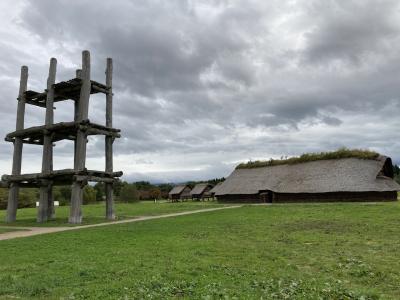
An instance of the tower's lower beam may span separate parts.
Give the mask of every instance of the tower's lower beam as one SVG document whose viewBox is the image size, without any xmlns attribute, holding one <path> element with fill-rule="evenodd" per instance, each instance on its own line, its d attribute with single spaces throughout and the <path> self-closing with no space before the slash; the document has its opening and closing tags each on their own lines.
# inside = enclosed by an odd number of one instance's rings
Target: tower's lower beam
<svg viewBox="0 0 400 300">
<path fill-rule="evenodd" d="M 37 215 L 37 222 L 45 222 L 49 219 L 50 219 L 54 218 L 55 214 L 53 198 L 53 186 L 52 182 L 46 181 L 41 183 L 43 184 L 40 186 L 40 190 L 39 205 Z"/>
<path fill-rule="evenodd" d="M 9 222 L 14 222 L 16 219 L 16 215 L 18 206 L 19 190 L 19 186 L 16 182 L 10 186 L 8 202 L 7 210 L 7 214 L 6 221 Z M 13 175 L 19 175 L 21 172 L 22 155 L 23 145 L 22 140 L 19 138 L 14 141 L 13 165 L 12 172 Z"/>
<path fill-rule="evenodd" d="M 48 196 L 48 190 L 49 190 L 48 186 L 41 186 L 40 189 L 39 205 L 37 213 L 37 222 L 46 222 L 48 218 L 48 203 L 49 205 Z"/>
<path fill-rule="evenodd" d="M 72 184 L 71 193 L 71 203 L 70 210 L 69 223 L 76 224 L 80 224 L 82 221 L 82 212 L 81 208 L 83 201 L 83 187 L 84 187 L 81 183 L 81 182 L 76 181 Z"/>
<path fill-rule="evenodd" d="M 110 220 L 114 220 L 115 218 L 114 202 L 113 195 L 113 183 L 106 183 L 105 186 L 106 205 L 106 219 Z"/>
<path fill-rule="evenodd" d="M 13 183 L 10 185 L 9 192 L 8 202 L 7 209 L 6 223 L 14 222 L 16 221 L 16 217 L 18 205 L 19 186 L 18 183 Z"/>
<path fill-rule="evenodd" d="M 48 194 L 48 219 L 55 219 L 55 214 L 54 199 L 53 190 L 53 186 L 52 183 L 49 187 Z"/>
</svg>

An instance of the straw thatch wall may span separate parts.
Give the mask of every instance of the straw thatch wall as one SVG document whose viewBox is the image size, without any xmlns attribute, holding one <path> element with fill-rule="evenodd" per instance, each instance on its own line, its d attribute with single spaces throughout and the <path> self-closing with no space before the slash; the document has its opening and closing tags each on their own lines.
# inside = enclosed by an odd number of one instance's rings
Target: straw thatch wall
<svg viewBox="0 0 400 300">
<path fill-rule="evenodd" d="M 237 203 L 261 203 L 264 201 L 261 201 L 260 196 L 259 194 L 235 194 L 231 195 L 220 195 L 216 197 L 218 202 Z"/>
<path fill-rule="evenodd" d="M 310 193 L 312 194 L 304 193 L 293 194 L 283 193 L 274 193 L 272 202 L 276 203 L 283 202 L 289 203 L 287 202 L 363 202 L 386 201 L 397 201 L 397 191 L 388 191 L 386 192 L 348 192 L 326 193 Z"/>
<path fill-rule="evenodd" d="M 386 201 L 397 201 L 397 191 L 389 191 L 387 192 L 342 192 L 320 193 L 271 193 L 271 195 L 266 197 L 262 197 L 262 194 L 245 194 L 223 195 L 217 196 L 217 200 L 221 202 L 236 203 L 263 203 L 267 202 L 274 203 L 308 202 L 363 202 Z"/>
</svg>

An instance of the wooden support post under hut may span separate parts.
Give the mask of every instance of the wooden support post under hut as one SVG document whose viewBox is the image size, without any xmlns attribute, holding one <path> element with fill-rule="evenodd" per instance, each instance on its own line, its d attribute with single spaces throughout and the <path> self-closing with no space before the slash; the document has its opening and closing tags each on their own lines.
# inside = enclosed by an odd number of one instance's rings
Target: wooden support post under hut
<svg viewBox="0 0 400 300">
<path fill-rule="evenodd" d="M 56 83 L 56 68 L 57 62 L 55 58 L 51 58 L 46 90 L 42 92 L 27 90 L 28 67 L 22 66 L 18 102 L 16 131 L 7 134 L 5 140 L 14 143 L 12 175 L 3 175 L 1 185 L 9 187 L 9 195 L 6 222 L 15 222 L 18 203 L 19 188 L 35 187 L 40 189 L 40 195 L 37 222 L 44 222 L 54 217 L 53 186 L 62 185 L 71 185 L 71 202 L 69 223 L 81 223 L 82 219 L 81 204 L 82 206 L 83 188 L 90 182 L 105 182 L 106 204 L 106 219 L 115 219 L 113 196 L 113 184 L 122 176 L 122 172 L 113 172 L 113 155 L 112 146 L 115 138 L 120 137 L 120 130 L 112 127 L 112 58 L 107 58 L 106 79 L 106 85 L 91 80 L 90 73 L 90 54 L 87 50 L 82 52 L 82 69 L 77 70 L 76 77 L 68 81 Z M 106 160 L 105 171 L 87 170 L 86 165 L 86 147 L 88 135 L 105 135 L 105 154 Z M 53 170 L 53 143 L 62 140 L 74 140 L 74 169 Z M 22 150 L 24 143 L 43 146 L 42 169 L 41 173 L 21 174 Z M 106 94 L 106 126 L 93 123 L 88 119 L 90 94 L 101 93 Z M 45 125 L 24 128 L 25 103 L 46 108 Z M 74 100 L 74 121 L 68 122 L 54 123 L 54 103 L 66 100 Z"/>
</svg>

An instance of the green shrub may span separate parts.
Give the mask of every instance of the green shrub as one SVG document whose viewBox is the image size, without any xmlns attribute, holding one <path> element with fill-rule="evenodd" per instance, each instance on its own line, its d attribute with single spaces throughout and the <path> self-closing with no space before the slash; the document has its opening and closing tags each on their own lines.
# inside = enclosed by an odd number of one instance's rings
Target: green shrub
<svg viewBox="0 0 400 300">
<path fill-rule="evenodd" d="M 39 201 L 39 190 L 34 188 L 20 188 L 20 190 L 18 200 L 18 207 L 21 208 L 35 207 L 36 203 L 36 201 Z M 0 209 L 5 209 L 7 208 L 8 196 L 8 192 L 9 190 L 5 188 L 0 188 Z"/>
<path fill-rule="evenodd" d="M 83 204 L 95 203 L 96 201 L 96 189 L 93 187 L 89 185 L 86 185 L 83 190 Z"/>
<path fill-rule="evenodd" d="M 139 201 L 139 195 L 135 184 L 125 184 L 122 188 L 120 192 L 119 199 L 124 202 L 135 202 Z"/>
<path fill-rule="evenodd" d="M 0 209 L 6 209 L 7 205 L 8 197 L 8 190 L 5 188 L 0 188 Z"/>
<path fill-rule="evenodd" d="M 36 207 L 36 202 L 39 201 L 39 189 L 33 188 L 21 188 L 20 190 L 18 202 L 18 207 L 21 208 L 32 207 Z"/>
<path fill-rule="evenodd" d="M 71 188 L 68 184 L 67 186 L 55 186 L 53 190 L 53 196 L 55 201 L 59 201 L 60 206 L 62 206 L 69 205 L 71 196 Z"/>
</svg>

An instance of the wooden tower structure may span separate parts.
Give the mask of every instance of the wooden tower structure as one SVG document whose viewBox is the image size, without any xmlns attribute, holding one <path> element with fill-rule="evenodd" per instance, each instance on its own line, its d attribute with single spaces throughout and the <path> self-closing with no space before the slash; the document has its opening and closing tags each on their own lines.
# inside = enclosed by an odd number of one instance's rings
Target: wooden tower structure
<svg viewBox="0 0 400 300">
<path fill-rule="evenodd" d="M 112 127 L 112 104 L 113 100 L 112 85 L 112 76 L 113 66 L 111 58 L 107 58 L 106 75 L 106 83 L 104 84 L 91 80 L 91 74 L 90 55 L 89 51 L 82 51 L 82 69 L 76 70 L 76 77 L 70 80 L 56 83 L 56 72 L 57 62 L 55 58 L 50 59 L 49 75 L 46 89 L 42 92 L 27 90 L 28 68 L 23 65 L 21 72 L 17 111 L 16 130 L 8 134 L 5 140 L 13 143 L 14 147 L 12 170 L 12 175 L 2 175 L 3 186 L 9 187 L 9 193 L 6 222 L 14 222 L 16 218 L 19 189 L 23 187 L 36 187 L 40 188 L 40 194 L 37 221 L 44 222 L 54 217 L 53 185 L 71 185 L 71 197 L 69 223 L 81 223 L 82 219 L 81 209 L 83 194 L 83 188 L 90 182 L 105 182 L 106 207 L 106 219 L 114 219 L 113 184 L 122 176 L 122 172 L 113 172 L 113 145 L 114 139 L 120 137 L 120 130 Z M 86 162 L 86 148 L 88 135 L 105 135 L 105 171 L 88 170 L 85 166 Z M 74 140 L 74 169 L 53 170 L 53 146 L 59 140 Z M 21 174 L 22 152 L 24 143 L 43 146 L 42 163 L 41 173 Z M 88 119 L 89 103 L 90 94 L 102 93 L 106 95 L 105 125 L 95 124 Z M 35 105 L 46 109 L 45 125 L 26 128 L 24 128 L 25 104 Z M 54 123 L 54 102 L 69 100 L 74 101 L 74 116 L 73 121 L 69 122 Z"/>
</svg>

